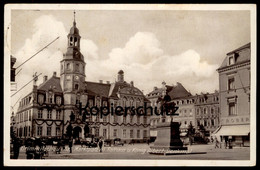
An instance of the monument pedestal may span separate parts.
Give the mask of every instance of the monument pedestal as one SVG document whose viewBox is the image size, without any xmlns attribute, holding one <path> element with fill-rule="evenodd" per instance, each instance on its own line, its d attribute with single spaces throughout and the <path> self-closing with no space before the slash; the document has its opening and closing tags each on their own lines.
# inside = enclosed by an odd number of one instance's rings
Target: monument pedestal
<svg viewBox="0 0 260 170">
<path fill-rule="evenodd" d="M 155 141 L 154 146 L 151 146 L 151 149 L 170 150 L 187 150 L 187 147 L 183 147 L 183 143 L 180 139 L 179 124 L 178 122 L 162 122 L 157 124 L 157 137 Z"/>
</svg>

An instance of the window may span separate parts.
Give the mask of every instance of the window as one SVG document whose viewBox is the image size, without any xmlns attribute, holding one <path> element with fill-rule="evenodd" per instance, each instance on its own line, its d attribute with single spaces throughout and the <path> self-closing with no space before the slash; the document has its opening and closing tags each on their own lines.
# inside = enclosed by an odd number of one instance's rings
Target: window
<svg viewBox="0 0 260 170">
<path fill-rule="evenodd" d="M 214 109 L 212 107 L 211 109 L 211 114 L 215 113 L 214 112 Z"/>
<path fill-rule="evenodd" d="M 204 108 L 204 114 L 207 114 L 207 110 L 208 109 Z"/>
<path fill-rule="evenodd" d="M 235 81 L 234 77 L 230 77 L 228 80 L 228 90 L 236 89 L 235 88 Z"/>
<path fill-rule="evenodd" d="M 47 119 L 52 119 L 52 111 L 50 109 L 47 114 Z"/>
<path fill-rule="evenodd" d="M 235 63 L 234 56 L 230 56 L 232 57 L 229 57 L 229 65 L 231 65 Z"/>
<path fill-rule="evenodd" d="M 133 115 L 131 115 L 130 118 L 130 123 L 133 123 Z"/>
<path fill-rule="evenodd" d="M 27 128 L 29 128 L 28 132 L 28 136 L 30 136 L 31 131 L 30 130 L 30 126 Z"/>
<path fill-rule="evenodd" d="M 106 138 L 107 134 L 107 129 L 103 129 L 103 137 Z"/>
<path fill-rule="evenodd" d="M 60 136 L 60 127 L 56 127 L 56 136 Z"/>
<path fill-rule="evenodd" d="M 113 133 L 113 137 L 117 137 L 117 129 L 114 129 Z"/>
<path fill-rule="evenodd" d="M 143 138 L 146 138 L 147 136 L 147 130 L 143 130 Z"/>
<path fill-rule="evenodd" d="M 56 111 L 56 119 L 59 120 L 60 118 L 61 111 L 60 113 L 60 111 Z"/>
<path fill-rule="evenodd" d="M 229 103 L 229 114 L 230 116 L 235 115 L 237 115 L 235 109 L 235 103 L 233 102 L 231 103 Z"/>
<path fill-rule="evenodd" d="M 73 44 L 73 37 L 70 37 L 70 46 L 74 45 Z"/>
<path fill-rule="evenodd" d="M 140 138 L 140 130 L 137 130 L 137 138 Z"/>
<path fill-rule="evenodd" d="M 38 136 L 42 136 L 42 126 L 37 126 L 37 134 Z"/>
<path fill-rule="evenodd" d="M 130 138 L 134 138 L 133 130 L 130 130 Z"/>
<path fill-rule="evenodd" d="M 126 124 L 126 116 L 123 116 L 123 123 Z"/>
<path fill-rule="evenodd" d="M 204 126 L 207 126 L 207 122 L 208 121 L 204 120 Z"/>
<path fill-rule="evenodd" d="M 117 117 L 118 116 L 114 115 L 114 123 L 117 123 Z"/>
<path fill-rule="evenodd" d="M 38 118 L 41 119 L 42 119 L 42 110 L 38 110 Z"/>
<path fill-rule="evenodd" d="M 70 63 L 67 63 L 66 67 L 67 65 L 67 67 L 65 68 L 70 69 Z"/>
<path fill-rule="evenodd" d="M 140 124 L 140 116 L 137 116 L 137 124 Z"/>
<path fill-rule="evenodd" d="M 30 111 L 29 109 L 29 121 L 33 120 L 32 119 L 31 109 Z"/>
<path fill-rule="evenodd" d="M 143 123 L 146 124 L 147 124 L 147 117 L 145 115 L 143 118 Z"/>
<path fill-rule="evenodd" d="M 79 89 L 79 85 L 77 84 L 75 84 L 75 90 L 78 90 Z"/>
<path fill-rule="evenodd" d="M 56 99 L 56 102 L 59 106 L 61 103 L 61 97 L 58 96 Z"/>
<path fill-rule="evenodd" d="M 123 129 L 123 138 L 126 138 L 126 129 Z"/>
<path fill-rule="evenodd" d="M 94 99 L 90 99 L 89 102 L 89 107 L 92 107 L 94 105 L 93 100 Z"/>
<path fill-rule="evenodd" d="M 214 123 L 214 119 L 211 119 L 211 125 L 214 126 L 215 124 Z"/>
<path fill-rule="evenodd" d="M 95 136 L 99 136 L 99 128 L 96 128 L 95 131 Z"/>
<path fill-rule="evenodd" d="M 50 126 L 48 127 L 47 128 L 47 136 L 51 136 L 51 126 Z"/>
<path fill-rule="evenodd" d="M 79 64 L 76 64 L 75 67 L 75 71 L 78 72 L 79 70 Z"/>
<path fill-rule="evenodd" d="M 39 96 L 38 94 L 38 101 L 41 105 L 44 101 L 44 96 L 40 94 Z"/>
<path fill-rule="evenodd" d="M 99 122 L 100 121 L 100 117 L 98 113 L 96 116 L 96 121 Z"/>
<path fill-rule="evenodd" d="M 103 122 L 107 122 L 107 116 L 103 115 Z"/>
</svg>

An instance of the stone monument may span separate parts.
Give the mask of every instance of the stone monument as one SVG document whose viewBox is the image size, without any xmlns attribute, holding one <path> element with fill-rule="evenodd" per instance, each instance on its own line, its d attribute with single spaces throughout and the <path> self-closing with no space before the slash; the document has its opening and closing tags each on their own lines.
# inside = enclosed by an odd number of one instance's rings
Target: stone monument
<svg viewBox="0 0 260 170">
<path fill-rule="evenodd" d="M 162 98 L 159 102 L 163 108 L 160 109 L 163 110 L 163 114 L 161 118 L 159 123 L 157 125 L 157 137 L 154 143 L 154 146 L 151 146 L 151 149 L 170 150 L 187 150 L 187 147 L 183 147 L 183 143 L 180 139 L 180 133 L 179 129 L 180 125 L 178 122 L 174 122 L 172 117 L 170 120 L 171 121 L 166 121 L 166 111 L 170 112 L 169 108 L 174 108 L 175 104 L 170 102 L 171 99 L 167 92 L 163 99 Z"/>
</svg>

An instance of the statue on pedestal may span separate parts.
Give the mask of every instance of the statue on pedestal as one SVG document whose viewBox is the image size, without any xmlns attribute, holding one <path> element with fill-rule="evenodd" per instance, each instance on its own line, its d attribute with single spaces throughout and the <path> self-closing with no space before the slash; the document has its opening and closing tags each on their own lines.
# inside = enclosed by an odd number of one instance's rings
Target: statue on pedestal
<svg viewBox="0 0 260 170">
<path fill-rule="evenodd" d="M 173 117 L 171 117 L 170 121 L 166 121 L 167 112 L 173 113 L 175 113 L 171 111 L 174 111 L 175 103 L 171 102 L 171 97 L 166 93 L 164 97 L 158 100 L 161 105 L 161 111 L 163 111 L 160 121 L 157 125 L 157 137 L 155 141 L 154 146 L 151 146 L 152 149 L 156 149 L 173 150 L 187 150 L 187 147 L 183 147 L 183 143 L 180 139 L 180 126 L 179 122 L 174 122 Z"/>
</svg>

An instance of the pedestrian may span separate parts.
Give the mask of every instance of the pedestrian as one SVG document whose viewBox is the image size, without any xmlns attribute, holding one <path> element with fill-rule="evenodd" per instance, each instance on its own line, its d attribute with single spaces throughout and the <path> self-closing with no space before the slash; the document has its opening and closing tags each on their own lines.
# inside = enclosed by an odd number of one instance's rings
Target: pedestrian
<svg viewBox="0 0 260 170">
<path fill-rule="evenodd" d="M 70 153 L 72 153 L 72 146 L 73 142 L 70 138 L 69 143 Z"/>
<path fill-rule="evenodd" d="M 210 139 L 212 144 L 214 141 L 213 137 L 212 138 L 212 135 Z"/>
<path fill-rule="evenodd" d="M 103 142 L 102 138 L 100 138 L 98 143 L 100 151 L 101 153 L 102 151 Z"/>
<path fill-rule="evenodd" d="M 219 142 L 216 136 L 215 138 L 215 148 L 219 148 Z"/>
</svg>

